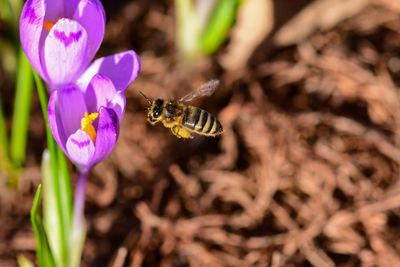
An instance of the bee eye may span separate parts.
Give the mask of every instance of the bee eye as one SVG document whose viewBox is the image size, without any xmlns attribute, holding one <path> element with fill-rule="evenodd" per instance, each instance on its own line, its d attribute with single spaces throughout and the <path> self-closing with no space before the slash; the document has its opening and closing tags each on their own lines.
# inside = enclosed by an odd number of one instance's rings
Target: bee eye
<svg viewBox="0 0 400 267">
<path fill-rule="evenodd" d="M 155 102 L 152 114 L 153 118 L 158 118 L 160 115 L 162 111 L 163 101 L 164 100 L 159 99 L 158 98 Z"/>
</svg>

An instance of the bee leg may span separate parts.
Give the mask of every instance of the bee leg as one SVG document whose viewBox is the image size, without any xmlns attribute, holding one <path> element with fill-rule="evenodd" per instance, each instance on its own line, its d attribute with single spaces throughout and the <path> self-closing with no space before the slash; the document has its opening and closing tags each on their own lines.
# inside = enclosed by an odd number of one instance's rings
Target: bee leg
<svg viewBox="0 0 400 267">
<path fill-rule="evenodd" d="M 182 127 L 176 125 L 171 128 L 172 133 L 179 138 L 181 138 L 188 139 L 188 138 L 192 139 L 193 137 L 190 132 Z"/>
<path fill-rule="evenodd" d="M 179 138 L 181 138 L 181 136 L 179 134 L 179 129 L 180 127 L 175 125 L 175 126 L 172 127 L 171 130 L 172 133 Z"/>
</svg>

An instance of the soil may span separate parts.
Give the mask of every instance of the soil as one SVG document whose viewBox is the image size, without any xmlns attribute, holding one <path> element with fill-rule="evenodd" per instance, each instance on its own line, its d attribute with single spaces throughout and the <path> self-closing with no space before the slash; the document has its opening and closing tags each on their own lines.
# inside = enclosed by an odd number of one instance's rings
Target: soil
<svg viewBox="0 0 400 267">
<path fill-rule="evenodd" d="M 400 150 L 400 108 L 398 84 L 400 80 L 400 6 L 390 0 L 354 1 L 360 4 L 344 10 L 337 7 L 341 1 L 287 1 L 270 1 L 274 15 L 271 28 L 252 46 L 242 44 L 233 32 L 217 54 L 201 59 L 189 66 L 182 63 L 175 47 L 174 1 L 115 1 L 103 1 L 107 16 L 106 35 L 97 57 L 133 48 L 140 56 L 142 64 L 141 75 L 126 91 L 127 107 L 118 142 L 111 156 L 92 170 L 87 188 L 86 215 L 88 234 L 83 253 L 82 266 L 380 266 L 400 266 L 400 186 L 399 180 Z M 17 266 L 16 257 L 22 254 L 35 262 L 35 241 L 29 218 L 34 192 L 41 179 L 40 162 L 46 143 L 44 127 L 36 94 L 33 103 L 26 165 L 18 189 L 2 188 L 0 207 L 0 266 Z M 148 103 L 137 91 L 142 91 L 150 98 L 176 99 L 211 79 L 220 79 L 220 85 L 213 96 L 195 100 L 192 104 L 208 111 L 219 119 L 226 132 L 217 138 L 197 136 L 192 140 L 179 140 L 161 125 L 151 126 L 146 121 L 146 113 L 137 111 Z M 13 87 L 12 77 L 0 76 L 6 95 L 12 96 Z M 245 63 L 235 61 L 234 45 L 245 54 Z M 4 104 L 7 118 L 11 117 L 12 103 Z M 73 185 L 76 180 L 76 170 L 71 166 Z M 239 16 L 237 26 L 247 20 Z"/>
</svg>

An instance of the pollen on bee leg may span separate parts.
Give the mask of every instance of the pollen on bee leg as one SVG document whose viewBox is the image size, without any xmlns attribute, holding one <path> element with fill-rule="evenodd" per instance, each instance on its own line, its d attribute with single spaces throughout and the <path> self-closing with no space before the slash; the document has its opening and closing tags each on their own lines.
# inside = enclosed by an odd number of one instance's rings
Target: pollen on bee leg
<svg viewBox="0 0 400 267">
<path fill-rule="evenodd" d="M 95 143 L 96 137 L 96 131 L 93 125 L 93 121 L 97 118 L 99 114 L 98 113 L 94 113 L 88 114 L 88 112 L 85 112 L 84 116 L 81 120 L 81 130 L 85 131 L 90 137 L 92 139 L 93 143 Z"/>
<path fill-rule="evenodd" d="M 178 126 L 175 126 L 171 128 L 172 133 L 179 138 L 188 139 L 193 139 L 193 137 L 191 133 L 187 130 L 183 128 Z"/>
</svg>

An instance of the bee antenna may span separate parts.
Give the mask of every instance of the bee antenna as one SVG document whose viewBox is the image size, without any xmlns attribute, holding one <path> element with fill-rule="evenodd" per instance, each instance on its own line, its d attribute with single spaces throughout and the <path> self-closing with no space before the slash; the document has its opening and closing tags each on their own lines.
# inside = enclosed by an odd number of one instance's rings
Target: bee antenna
<svg viewBox="0 0 400 267">
<path fill-rule="evenodd" d="M 150 101 L 141 91 L 138 92 L 147 100 L 150 105 L 152 105 L 151 99 Z"/>
<path fill-rule="evenodd" d="M 146 111 L 149 109 L 145 108 L 139 108 L 134 111 L 136 112 L 142 111 Z"/>
</svg>

